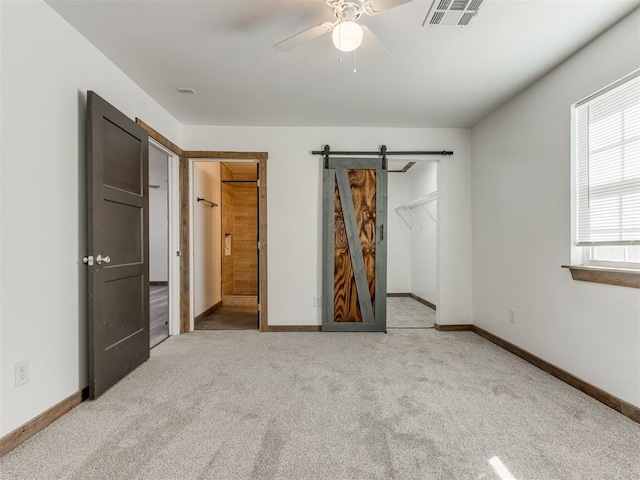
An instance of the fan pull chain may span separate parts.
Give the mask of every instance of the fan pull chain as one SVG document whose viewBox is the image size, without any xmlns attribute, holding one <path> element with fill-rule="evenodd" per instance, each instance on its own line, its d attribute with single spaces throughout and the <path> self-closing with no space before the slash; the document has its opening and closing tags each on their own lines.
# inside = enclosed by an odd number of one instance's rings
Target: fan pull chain
<svg viewBox="0 0 640 480">
<path fill-rule="evenodd" d="M 354 60 L 353 67 L 353 74 L 357 74 L 357 58 L 356 54 L 357 50 L 356 48 L 354 51 L 354 57 L 353 55 Z"/>
<path fill-rule="evenodd" d="M 342 59 L 341 54 L 342 52 L 340 48 L 339 48 L 338 49 L 338 63 L 342 63 Z M 338 43 L 339 47 L 341 46 L 341 31 L 339 28 L 338 33 Z"/>
</svg>

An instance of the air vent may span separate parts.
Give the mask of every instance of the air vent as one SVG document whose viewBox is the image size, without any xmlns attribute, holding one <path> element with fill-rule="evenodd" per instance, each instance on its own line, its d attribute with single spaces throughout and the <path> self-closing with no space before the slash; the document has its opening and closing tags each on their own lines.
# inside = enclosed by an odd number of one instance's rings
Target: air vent
<svg viewBox="0 0 640 480">
<path fill-rule="evenodd" d="M 439 25 L 442 20 L 445 14 L 445 12 L 441 11 L 436 11 L 434 15 L 432 17 L 429 23 L 432 25 Z"/>
<path fill-rule="evenodd" d="M 484 0 L 433 0 L 428 14 L 423 23 L 423 26 L 427 25 L 436 26 L 468 26 L 472 19 L 477 15 L 478 11 Z"/>
</svg>

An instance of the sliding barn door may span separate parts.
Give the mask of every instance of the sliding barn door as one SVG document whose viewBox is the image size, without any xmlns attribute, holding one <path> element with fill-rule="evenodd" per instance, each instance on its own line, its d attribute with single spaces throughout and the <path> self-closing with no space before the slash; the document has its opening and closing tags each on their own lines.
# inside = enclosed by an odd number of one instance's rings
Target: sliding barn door
<svg viewBox="0 0 640 480">
<path fill-rule="evenodd" d="M 386 331 L 386 273 L 387 251 L 386 244 L 387 172 L 382 159 L 346 159 L 330 158 L 325 166 L 323 180 L 323 331 Z"/>
</svg>

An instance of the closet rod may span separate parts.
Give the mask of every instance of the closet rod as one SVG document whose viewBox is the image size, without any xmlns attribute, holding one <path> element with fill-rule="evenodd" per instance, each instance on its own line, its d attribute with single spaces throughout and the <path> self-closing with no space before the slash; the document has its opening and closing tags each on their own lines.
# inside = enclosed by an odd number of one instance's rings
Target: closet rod
<svg viewBox="0 0 640 480">
<path fill-rule="evenodd" d="M 204 202 L 210 205 L 211 207 L 211 208 L 219 206 L 217 204 L 206 199 L 205 198 L 197 197 L 197 202 Z"/>
</svg>

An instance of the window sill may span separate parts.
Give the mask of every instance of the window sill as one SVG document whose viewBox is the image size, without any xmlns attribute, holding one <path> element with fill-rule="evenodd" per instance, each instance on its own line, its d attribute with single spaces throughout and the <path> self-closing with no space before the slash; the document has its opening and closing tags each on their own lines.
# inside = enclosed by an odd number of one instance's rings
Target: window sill
<svg viewBox="0 0 640 480">
<path fill-rule="evenodd" d="M 583 281 L 636 288 L 640 288 L 640 270 L 596 266 L 574 265 L 564 265 L 561 267 L 570 269 L 573 280 Z"/>
</svg>

